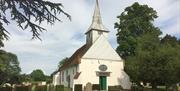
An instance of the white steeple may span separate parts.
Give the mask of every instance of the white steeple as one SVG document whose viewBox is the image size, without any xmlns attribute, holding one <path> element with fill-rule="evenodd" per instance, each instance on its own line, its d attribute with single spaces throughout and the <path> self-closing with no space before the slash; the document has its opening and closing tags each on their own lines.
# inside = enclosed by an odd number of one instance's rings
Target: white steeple
<svg viewBox="0 0 180 91">
<path fill-rule="evenodd" d="M 96 4 L 93 17 L 92 23 L 87 32 L 92 30 L 93 29 L 100 31 L 107 31 L 107 30 L 103 24 L 102 21 L 100 11 L 99 4 L 98 0 L 96 0 Z"/>
<path fill-rule="evenodd" d="M 109 32 L 105 26 L 103 25 L 100 12 L 99 4 L 98 0 L 96 0 L 96 3 L 93 17 L 92 22 L 92 23 L 88 29 L 89 30 L 85 33 L 87 36 L 87 43 L 93 44 L 93 43 L 98 37 L 99 36 L 102 34 L 106 34 L 106 36 L 108 32 Z"/>
</svg>

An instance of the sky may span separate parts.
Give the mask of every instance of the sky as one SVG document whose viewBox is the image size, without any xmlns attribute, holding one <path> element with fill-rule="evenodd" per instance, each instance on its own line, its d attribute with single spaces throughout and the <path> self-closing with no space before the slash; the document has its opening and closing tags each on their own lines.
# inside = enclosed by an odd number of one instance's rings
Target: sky
<svg viewBox="0 0 180 91">
<path fill-rule="evenodd" d="M 22 71 L 22 73 L 27 73 L 27 74 L 31 73 L 34 69 L 42 69 L 45 74 L 49 75 L 58 68 L 58 64 L 60 60 L 66 57 L 70 57 L 73 53 L 85 43 L 86 37 L 84 33 L 86 32 L 91 23 L 95 5 L 95 0 L 52 0 L 50 1 L 63 3 L 64 7 L 64 10 L 70 14 L 72 18 L 72 21 L 68 20 L 68 18 L 63 15 L 57 16 L 64 22 L 56 22 L 54 26 L 49 25 L 45 22 L 40 25 L 48 30 L 48 31 L 41 33 L 41 37 L 42 41 L 38 40 L 31 40 L 32 35 L 28 30 L 24 31 L 17 27 L 15 23 L 12 23 L 5 28 L 11 33 L 9 41 L 5 41 L 5 45 L 4 49 L 9 52 L 15 53 L 18 57 Z M 99 0 L 99 1 L 103 23 L 108 29 L 110 31 L 108 39 L 114 49 L 117 47 L 116 38 L 116 29 L 114 29 L 114 23 L 118 21 L 117 16 L 121 14 L 126 7 L 131 6 L 134 2 L 138 2 L 141 4 L 146 4 L 153 8 L 157 11 L 159 17 L 154 22 L 155 26 L 159 27 L 163 33 L 163 37 L 166 33 L 180 38 L 180 0 Z"/>
</svg>

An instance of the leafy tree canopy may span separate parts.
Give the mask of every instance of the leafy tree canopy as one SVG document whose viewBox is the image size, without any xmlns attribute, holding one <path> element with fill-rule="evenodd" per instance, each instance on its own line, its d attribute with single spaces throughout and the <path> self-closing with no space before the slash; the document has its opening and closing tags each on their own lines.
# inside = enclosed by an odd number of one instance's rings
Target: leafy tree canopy
<svg viewBox="0 0 180 91">
<path fill-rule="evenodd" d="M 0 47 L 4 46 L 2 40 L 8 39 L 9 37 L 9 32 L 7 32 L 11 30 L 6 30 L 4 26 L 6 25 L 4 24 L 8 24 L 12 21 L 15 21 L 18 27 L 19 27 L 24 30 L 29 28 L 32 33 L 33 38 L 39 38 L 40 40 L 39 34 L 40 36 L 40 32 L 42 32 L 47 29 L 40 26 L 39 23 L 40 25 L 43 21 L 45 21 L 49 24 L 54 24 L 56 20 L 57 21 L 62 21 L 57 17 L 59 14 L 63 14 L 70 18 L 70 16 L 61 8 L 63 7 L 61 3 L 54 3 L 50 1 L 36 0 L 0 0 Z M 38 22 L 39 24 L 37 24 Z"/>
<path fill-rule="evenodd" d="M 155 20 L 158 16 L 157 17 L 157 12 L 151 8 L 146 5 L 140 5 L 136 2 L 131 6 L 126 8 L 124 12 L 119 16 L 117 18 L 121 21 L 119 21 L 115 23 L 115 27 L 118 31 L 117 36 L 117 41 L 119 45 L 117 48 L 117 52 L 124 58 L 125 58 L 130 55 L 134 55 L 135 53 L 135 49 L 137 45 L 137 41 L 136 41 L 138 37 L 144 34 L 148 33 L 152 33 L 153 35 L 157 35 L 157 36 L 161 34 L 159 28 L 158 28 L 153 25 L 154 18 Z"/>
<path fill-rule="evenodd" d="M 158 85 L 164 85 L 169 86 L 172 84 L 178 83 L 180 81 L 179 77 L 180 72 L 179 67 L 180 69 L 180 63 L 179 61 L 180 57 L 179 53 L 180 49 L 180 45 L 169 46 L 171 45 L 167 44 L 167 45 L 159 43 L 160 42 L 154 42 L 150 36 L 144 35 L 144 37 L 138 39 L 137 41 L 139 44 L 136 48 L 136 55 L 127 57 L 125 70 L 126 70 L 133 80 L 133 81 L 138 82 L 142 81 L 145 83 L 150 83 L 155 87 Z M 174 47 L 175 46 L 177 47 Z"/>
<path fill-rule="evenodd" d="M 51 78 L 54 77 L 52 76 L 58 72 L 60 67 L 62 67 L 65 62 L 69 60 L 69 59 L 70 58 L 66 57 L 64 58 L 59 61 L 57 70 L 55 71 L 51 74 Z"/>
<path fill-rule="evenodd" d="M 67 61 L 70 59 L 67 57 L 63 59 L 59 62 L 58 67 L 59 68 Z"/>
<path fill-rule="evenodd" d="M 125 59 L 126 59 L 125 64 L 126 64 L 125 69 L 128 74 L 129 74 L 132 81 L 137 83 L 138 85 L 141 81 L 145 83 L 151 83 L 154 89 L 158 85 L 164 85 L 168 86 L 172 84 L 174 84 L 180 81 L 179 77 L 180 71 L 180 45 L 178 42 L 177 38 L 172 36 L 168 35 L 161 39 L 160 38 L 161 33 L 159 28 L 158 28 L 153 25 L 153 21 L 157 18 L 157 14 L 156 11 L 146 5 L 141 5 L 136 2 L 131 6 L 127 7 L 123 13 L 119 16 L 118 17 L 119 21 L 115 23 L 115 27 L 118 31 L 117 36 L 117 41 L 119 45 L 118 46 L 116 51 Z"/>
<path fill-rule="evenodd" d="M 0 85 L 4 83 L 16 83 L 15 77 L 16 79 L 17 77 L 20 73 L 21 69 L 20 70 L 18 59 L 16 55 L 12 53 L 4 51 L 5 50 L 0 50 Z"/>
<path fill-rule="evenodd" d="M 28 74 L 21 74 L 19 77 L 19 81 L 22 82 L 31 82 L 32 80 L 31 76 Z"/>
<path fill-rule="evenodd" d="M 42 70 L 38 69 L 37 70 L 33 70 L 33 71 L 30 75 L 34 82 L 35 81 L 46 81 L 46 77 L 43 72 Z"/>
<path fill-rule="evenodd" d="M 167 34 L 162 40 L 161 38 L 161 43 L 164 44 L 173 46 L 177 45 L 179 41 L 178 40 L 176 37 L 172 36 Z"/>
</svg>

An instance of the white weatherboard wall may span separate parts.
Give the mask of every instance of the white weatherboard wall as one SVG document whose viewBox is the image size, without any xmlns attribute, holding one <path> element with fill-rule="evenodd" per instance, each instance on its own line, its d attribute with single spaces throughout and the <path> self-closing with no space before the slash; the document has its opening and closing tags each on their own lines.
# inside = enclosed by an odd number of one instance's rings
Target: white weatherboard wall
<svg viewBox="0 0 180 91">
<path fill-rule="evenodd" d="M 116 52 L 111 46 L 105 36 L 102 33 L 95 42 L 89 49 L 81 59 L 81 63 L 80 64 L 76 66 L 70 67 L 64 70 L 62 72 L 64 71 L 64 80 L 61 84 L 66 86 L 67 88 L 68 84 L 68 83 L 66 79 L 67 76 L 70 75 L 70 87 L 73 88 L 75 84 L 81 84 L 84 86 L 89 82 L 93 84 L 99 84 L 99 76 L 96 75 L 96 72 L 99 71 L 99 66 L 103 64 L 107 66 L 108 68 L 106 72 L 111 72 L 109 77 L 107 77 L 107 85 L 109 86 L 120 85 L 125 89 L 130 89 L 131 85 L 130 80 L 129 82 L 129 77 L 124 71 L 124 62 Z M 74 79 L 74 76 L 76 72 L 81 72 L 80 77 L 79 75 L 78 79 Z M 73 72 L 74 69 L 74 74 Z M 67 73 L 68 70 L 68 75 Z M 61 77 L 62 79 L 62 76 Z"/>
<path fill-rule="evenodd" d="M 130 89 L 131 83 L 129 83 L 129 78 L 123 70 L 123 61 L 118 61 L 106 60 L 90 59 L 81 59 L 81 64 L 79 66 L 79 70 L 81 73 L 81 74 L 77 80 L 75 80 L 74 84 L 83 84 L 84 87 L 88 82 L 89 82 L 93 84 L 99 84 L 99 76 L 96 75 L 96 72 L 99 71 L 99 67 L 101 64 L 105 64 L 108 68 L 107 72 L 111 72 L 110 77 L 107 77 L 107 85 L 109 86 L 120 85 L 125 89 Z M 125 78 L 127 79 L 124 79 Z"/>
<path fill-rule="evenodd" d="M 109 60 L 107 59 L 112 60 L 120 60 L 118 61 L 122 60 L 116 52 L 109 43 L 106 37 L 102 34 L 102 35 L 99 36 L 99 37 L 95 42 L 89 49 L 82 58 L 90 58 L 88 59 L 92 58 L 93 60 L 93 58 L 98 59 L 104 59 Z"/>
<path fill-rule="evenodd" d="M 58 72 L 54 75 L 53 76 L 53 85 L 60 85 L 60 72 Z"/>
<path fill-rule="evenodd" d="M 61 85 L 65 85 L 63 86 L 68 87 L 68 82 L 66 78 L 68 76 L 70 76 L 70 87 L 72 88 L 74 84 L 74 77 L 78 69 L 77 70 L 77 66 L 73 66 L 71 67 L 61 71 L 61 76 L 60 75 L 61 79 Z M 63 71 L 64 73 L 64 77 L 61 77 L 63 76 L 62 73 Z M 63 82 L 62 79 L 62 78 L 64 78 Z M 67 74 L 67 72 L 68 72 L 68 73 Z"/>
<path fill-rule="evenodd" d="M 82 58 L 81 60 L 81 64 L 79 64 L 79 71 L 82 72 L 78 80 L 84 85 L 90 82 L 94 84 L 99 84 L 99 78 L 96 74 L 97 71 L 99 71 L 99 66 L 103 64 L 107 66 L 108 68 L 107 72 L 111 72 L 110 77 L 107 77 L 107 82 L 108 86 L 120 85 L 125 89 L 130 89 L 131 85 L 130 80 L 129 82 L 129 77 L 124 71 L 124 63 L 123 61 L 117 53 L 112 47 L 109 43 L 107 39 L 107 37 L 102 34 L 101 34 L 89 49 Z"/>
</svg>

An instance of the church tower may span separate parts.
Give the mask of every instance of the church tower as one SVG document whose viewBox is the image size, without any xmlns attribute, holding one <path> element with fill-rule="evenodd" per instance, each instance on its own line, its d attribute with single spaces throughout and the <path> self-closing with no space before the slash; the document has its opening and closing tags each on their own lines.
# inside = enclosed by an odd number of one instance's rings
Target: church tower
<svg viewBox="0 0 180 91">
<path fill-rule="evenodd" d="M 98 0 L 96 0 L 96 2 L 92 23 L 85 34 L 86 34 L 86 44 L 85 44 L 74 52 L 74 54 L 60 67 L 58 72 L 54 76 L 54 80 L 55 78 L 54 84 L 64 85 L 66 87 L 70 87 L 74 90 L 71 91 L 75 91 L 76 85 L 78 84 L 83 90 L 88 83 L 95 84 L 99 84 L 99 89 L 104 91 L 108 91 L 108 87 L 111 86 L 122 86 L 123 89 L 130 89 L 131 87 L 131 83 L 129 79 L 129 77 L 124 70 L 124 62 L 121 58 L 113 48 L 109 42 L 107 37 L 109 32 L 102 22 Z"/>
<path fill-rule="evenodd" d="M 103 25 L 100 12 L 99 4 L 98 0 L 96 0 L 96 3 L 93 17 L 92 22 L 92 23 L 89 28 L 87 32 L 85 33 L 86 35 L 86 44 L 90 46 L 98 39 L 100 35 L 105 35 L 103 36 L 108 37 L 108 32 L 109 32 L 105 26 Z"/>
</svg>

